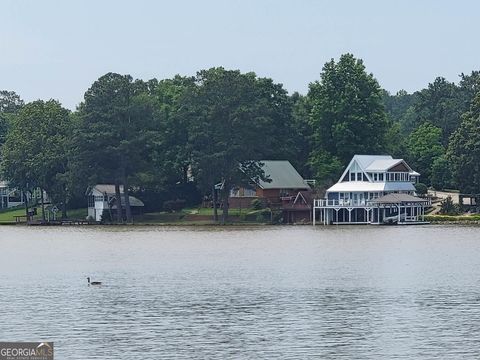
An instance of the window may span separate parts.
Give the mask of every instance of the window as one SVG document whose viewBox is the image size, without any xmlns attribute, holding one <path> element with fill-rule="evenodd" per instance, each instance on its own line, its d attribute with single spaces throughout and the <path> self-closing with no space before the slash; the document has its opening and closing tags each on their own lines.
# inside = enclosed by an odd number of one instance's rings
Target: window
<svg viewBox="0 0 480 360">
<path fill-rule="evenodd" d="M 379 178 L 379 181 L 383 181 L 384 179 L 384 175 L 385 174 L 382 173 L 378 174 Z"/>
<path fill-rule="evenodd" d="M 247 197 L 255 197 L 256 195 L 256 191 L 253 189 L 244 189 L 244 196 Z"/>
<path fill-rule="evenodd" d="M 355 181 L 355 173 L 351 172 L 350 173 L 350 181 Z"/>
<path fill-rule="evenodd" d="M 362 181 L 362 173 L 357 173 L 356 177 L 357 179 L 357 181 Z"/>
</svg>

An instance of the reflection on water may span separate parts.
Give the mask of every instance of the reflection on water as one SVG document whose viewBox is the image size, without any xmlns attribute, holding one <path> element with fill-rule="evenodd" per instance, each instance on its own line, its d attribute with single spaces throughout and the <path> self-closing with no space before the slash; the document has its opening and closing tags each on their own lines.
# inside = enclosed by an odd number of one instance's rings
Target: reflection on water
<svg viewBox="0 0 480 360">
<path fill-rule="evenodd" d="M 252 358 L 309 358 L 340 359 L 365 358 L 386 359 L 477 358 L 480 344 L 480 240 L 477 227 L 426 226 L 422 227 L 277 227 L 256 229 L 164 228 L 57 228 L 39 229 L 16 227 L 0 227 L 0 341 L 55 341 L 56 359 Z M 105 282 L 101 287 L 88 287 L 86 278 Z"/>
</svg>

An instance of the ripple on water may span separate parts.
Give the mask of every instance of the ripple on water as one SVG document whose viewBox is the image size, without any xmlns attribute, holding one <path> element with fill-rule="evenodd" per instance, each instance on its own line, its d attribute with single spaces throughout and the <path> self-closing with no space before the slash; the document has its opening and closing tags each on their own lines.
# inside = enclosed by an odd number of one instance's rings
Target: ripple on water
<svg viewBox="0 0 480 360">
<path fill-rule="evenodd" d="M 250 358 L 399 359 L 432 359 L 439 356 L 450 359 L 477 358 L 480 341 L 479 242 L 471 228 L 431 227 L 407 228 L 340 228 L 332 229 L 288 228 L 265 230 L 206 231 L 142 229 L 138 231 L 73 230 L 53 229 L 37 233 L 29 229 L 0 228 L 0 310 L 0 340 L 53 340 L 58 359 Z M 85 280 L 89 274 L 105 283 L 99 287 L 88 287 Z"/>
</svg>

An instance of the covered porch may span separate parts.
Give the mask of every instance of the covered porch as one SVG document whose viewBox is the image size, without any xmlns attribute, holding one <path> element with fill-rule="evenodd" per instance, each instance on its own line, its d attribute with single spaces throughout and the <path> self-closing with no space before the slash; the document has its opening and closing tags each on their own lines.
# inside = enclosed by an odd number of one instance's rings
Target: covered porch
<svg viewBox="0 0 480 360">
<path fill-rule="evenodd" d="M 333 225 L 354 224 L 374 224 L 378 225 L 383 224 L 421 224 L 426 223 L 424 219 L 425 213 L 425 208 L 431 205 L 430 199 L 421 198 L 407 194 L 397 193 L 392 193 L 362 203 L 358 202 L 343 203 L 339 201 L 323 200 L 314 200 L 313 215 L 313 224 L 315 225 L 317 220 L 324 225 L 335 224 Z"/>
</svg>

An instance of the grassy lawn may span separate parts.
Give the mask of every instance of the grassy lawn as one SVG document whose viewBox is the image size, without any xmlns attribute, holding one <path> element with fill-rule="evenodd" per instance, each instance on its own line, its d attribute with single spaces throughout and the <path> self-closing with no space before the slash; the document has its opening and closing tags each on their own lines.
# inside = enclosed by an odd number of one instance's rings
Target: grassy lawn
<svg viewBox="0 0 480 360">
<path fill-rule="evenodd" d="M 159 212 L 142 214 L 135 216 L 135 223 L 140 224 L 183 224 L 192 225 L 197 224 L 201 225 L 208 224 L 214 224 L 213 219 L 213 209 L 209 208 L 189 208 L 175 213 Z M 235 223 L 243 223 L 248 224 L 259 223 L 262 222 L 255 219 L 257 213 L 264 210 L 242 209 L 233 209 L 229 209 L 230 222 Z M 25 208 L 18 208 L 0 211 L 0 224 L 15 223 L 15 216 L 25 216 Z M 68 219 L 86 219 L 88 213 L 86 208 L 72 209 L 67 211 Z M 41 207 L 37 207 L 38 214 L 33 219 L 38 220 L 42 219 L 41 212 Z M 248 220 L 239 215 L 250 215 Z M 62 217 L 60 212 L 56 214 L 58 218 Z M 223 212 L 219 209 L 218 213 L 220 217 Z M 25 221 L 24 217 L 21 221 Z"/>
<path fill-rule="evenodd" d="M 140 224 L 185 224 L 190 225 L 199 224 L 214 224 L 213 219 L 213 209 L 209 208 L 189 208 L 175 213 L 160 212 L 152 213 L 147 213 L 143 215 L 135 217 L 135 223 Z M 255 217 L 258 212 L 263 210 L 241 209 L 229 209 L 230 220 L 229 223 L 244 224 L 264 223 L 256 220 Z M 254 217 L 249 219 L 240 218 L 241 214 L 245 215 L 250 214 Z M 221 216 L 221 210 L 217 213 Z"/>
<path fill-rule="evenodd" d="M 183 213 L 194 215 L 202 215 L 213 216 L 213 208 L 203 208 L 199 207 L 201 208 L 187 208 L 182 210 Z M 252 210 L 252 209 L 245 208 L 241 209 L 237 208 L 229 208 L 229 215 L 236 216 L 238 216 L 242 214 L 247 214 L 253 211 Z M 222 214 L 222 210 L 218 209 L 218 214 Z"/>
<path fill-rule="evenodd" d="M 25 216 L 25 208 L 23 207 L 19 207 L 12 209 L 4 210 L 0 211 L 0 223 L 8 223 L 15 222 L 15 216 Z M 73 219 L 85 219 L 87 216 L 87 208 L 83 208 L 77 209 L 68 210 L 68 218 Z M 40 220 L 42 217 L 42 211 L 41 206 L 37 206 L 37 215 L 33 218 L 36 220 Z M 57 218 L 61 218 L 61 212 L 57 212 Z M 20 220 L 25 222 L 25 217 Z"/>
<path fill-rule="evenodd" d="M 86 208 L 81 208 L 79 209 L 75 209 L 67 210 L 67 214 L 69 219 L 78 219 L 85 220 L 87 217 L 88 213 L 88 209 Z"/>
<path fill-rule="evenodd" d="M 205 224 L 214 223 L 210 220 L 207 220 L 200 216 L 197 217 L 200 219 L 195 219 L 195 215 L 189 217 L 188 221 L 186 218 L 187 214 L 183 212 L 174 213 L 158 212 L 156 213 L 150 213 L 144 214 L 140 216 L 136 215 L 134 221 L 138 224 L 175 224 L 179 223 L 192 224 Z"/>
<path fill-rule="evenodd" d="M 15 216 L 21 216 L 25 215 L 25 209 L 23 208 L 16 208 L 14 209 L 8 210 L 0 212 L 0 223 L 4 223 L 15 222 Z"/>
</svg>

